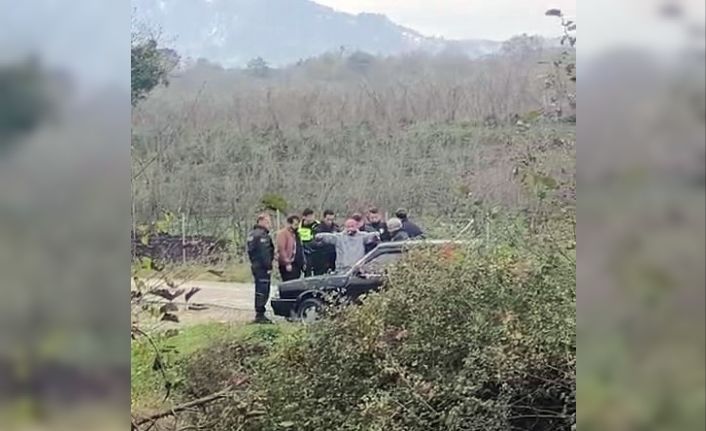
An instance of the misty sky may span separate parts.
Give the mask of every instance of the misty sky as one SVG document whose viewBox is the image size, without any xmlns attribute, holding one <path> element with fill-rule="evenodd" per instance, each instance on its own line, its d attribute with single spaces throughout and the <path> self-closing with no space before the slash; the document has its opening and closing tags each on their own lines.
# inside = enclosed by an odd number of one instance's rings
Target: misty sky
<svg viewBox="0 0 706 431">
<path fill-rule="evenodd" d="M 516 34 L 526 33 L 553 36 L 560 34 L 560 29 L 556 20 L 544 15 L 545 11 L 552 8 L 563 9 L 567 15 L 574 17 L 576 13 L 576 0 L 314 0 L 317 2 L 349 13 L 370 12 L 383 13 L 396 22 L 419 31 L 424 34 L 456 39 L 463 38 L 481 38 L 497 40 L 504 40 Z"/>
</svg>

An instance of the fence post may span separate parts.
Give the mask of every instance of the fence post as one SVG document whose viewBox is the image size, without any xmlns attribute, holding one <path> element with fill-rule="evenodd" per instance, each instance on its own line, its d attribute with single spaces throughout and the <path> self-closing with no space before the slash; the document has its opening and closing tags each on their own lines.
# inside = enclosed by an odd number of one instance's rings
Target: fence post
<svg viewBox="0 0 706 431">
<path fill-rule="evenodd" d="M 244 259 L 249 259 L 247 241 L 247 239 L 249 235 L 249 229 L 246 224 L 244 227 L 243 232 L 244 234 L 242 238 L 245 238 L 246 240 L 242 246 L 243 246 L 242 252 L 244 257 L 243 261 L 247 262 L 248 261 Z"/>
<path fill-rule="evenodd" d="M 490 239 L 491 235 L 490 231 L 491 229 L 491 225 L 489 217 L 486 216 L 486 246 L 490 243 Z"/>
<path fill-rule="evenodd" d="M 181 215 L 181 219 L 182 241 L 182 264 L 185 265 L 186 263 L 186 238 L 185 240 L 186 232 L 186 217 L 184 213 L 182 213 Z"/>
<path fill-rule="evenodd" d="M 231 219 L 232 241 L 233 241 L 231 245 L 228 249 L 227 264 L 231 264 L 237 260 L 231 255 L 231 250 L 234 250 L 234 246 L 238 243 L 240 233 L 239 232 L 239 227 L 235 220 L 234 211 L 232 212 Z M 242 237 L 245 238 L 247 237 Z"/>
</svg>

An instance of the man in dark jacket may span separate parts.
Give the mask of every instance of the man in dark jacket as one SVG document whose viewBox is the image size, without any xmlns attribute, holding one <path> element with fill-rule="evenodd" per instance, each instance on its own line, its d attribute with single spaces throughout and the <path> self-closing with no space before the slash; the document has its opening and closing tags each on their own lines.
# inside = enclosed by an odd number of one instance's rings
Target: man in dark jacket
<svg viewBox="0 0 706 431">
<path fill-rule="evenodd" d="M 408 213 L 406 209 L 400 208 L 395 212 L 395 216 L 401 220 L 402 224 L 402 230 L 408 234 L 411 239 L 420 239 L 424 237 L 424 233 L 421 228 L 411 221 L 410 221 L 408 217 Z"/>
<path fill-rule="evenodd" d="M 307 207 L 302 213 L 302 219 L 298 230 L 298 234 L 301 241 L 304 257 L 304 267 L 303 269 L 304 277 L 308 277 L 314 275 L 314 262 L 315 248 L 314 237 L 316 233 L 316 229 L 319 223 L 315 218 L 314 211 Z"/>
<path fill-rule="evenodd" d="M 380 235 L 381 241 L 389 241 L 390 237 L 389 238 L 388 228 L 386 222 L 384 221 L 379 209 L 375 207 L 371 207 L 368 211 L 367 218 L 367 222 L 365 230 L 371 232 L 378 232 Z"/>
<path fill-rule="evenodd" d="M 379 209 L 375 207 L 371 207 L 368 211 L 367 216 L 367 223 L 365 226 L 364 230 L 368 232 L 377 232 L 380 236 L 380 241 L 384 242 L 390 240 L 390 236 L 389 234 L 387 225 L 380 213 Z M 376 247 L 378 243 L 373 243 L 366 245 L 366 253 L 370 251 Z"/>
<path fill-rule="evenodd" d="M 317 244 L 315 249 L 313 261 L 314 261 L 314 275 L 321 275 L 335 271 L 336 253 L 335 245 L 329 244 Z M 340 231 L 339 227 L 335 222 L 335 214 L 332 210 L 328 209 L 323 212 L 323 218 L 321 223 L 316 226 L 315 234 L 322 233 L 335 233 Z"/>
<path fill-rule="evenodd" d="M 255 323 L 273 323 L 265 317 L 265 307 L 269 299 L 271 279 L 271 274 L 274 257 L 274 245 L 269 233 L 271 226 L 271 220 L 269 215 L 263 213 L 258 216 L 256 224 L 250 233 L 247 239 L 247 249 L 248 255 L 251 265 L 251 269 L 255 284 Z"/>
</svg>

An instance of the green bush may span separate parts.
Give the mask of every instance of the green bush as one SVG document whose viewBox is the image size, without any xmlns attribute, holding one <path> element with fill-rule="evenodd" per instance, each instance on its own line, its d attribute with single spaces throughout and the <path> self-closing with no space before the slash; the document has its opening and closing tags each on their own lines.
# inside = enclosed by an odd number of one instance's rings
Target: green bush
<svg viewBox="0 0 706 431">
<path fill-rule="evenodd" d="M 238 399 L 213 408 L 204 420 L 220 418 L 213 429 L 276 430 L 470 430 L 547 430 L 570 429 L 575 422 L 575 267 L 572 261 L 548 250 L 499 245 L 465 251 L 444 259 L 430 252 L 413 253 L 391 272 L 385 292 L 369 296 L 362 306 L 342 309 L 334 317 L 282 337 L 257 361 L 251 363 L 251 377 L 247 388 Z M 230 367 L 222 361 L 229 353 L 220 354 L 216 368 L 242 369 L 239 350 L 235 350 Z M 223 415 L 224 407 L 241 414 Z"/>
</svg>

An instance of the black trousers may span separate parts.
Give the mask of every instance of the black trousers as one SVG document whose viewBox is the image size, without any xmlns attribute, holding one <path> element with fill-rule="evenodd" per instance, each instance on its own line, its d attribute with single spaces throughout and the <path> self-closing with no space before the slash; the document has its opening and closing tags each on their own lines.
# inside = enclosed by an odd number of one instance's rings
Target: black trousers
<svg viewBox="0 0 706 431">
<path fill-rule="evenodd" d="M 256 316 L 264 316 L 266 311 L 266 305 L 269 299 L 271 282 L 271 271 L 265 269 L 252 267 L 252 272 L 255 283 L 255 308 Z"/>
<path fill-rule="evenodd" d="M 313 268 L 314 275 L 323 275 L 335 271 L 335 265 L 336 257 L 335 253 L 333 254 L 324 254 L 317 256 L 314 263 Z"/>
<path fill-rule="evenodd" d="M 283 281 L 287 281 L 297 279 L 301 277 L 302 270 L 301 266 L 296 264 L 291 265 L 292 271 L 286 271 L 286 265 L 279 265 L 279 270 Z"/>
<path fill-rule="evenodd" d="M 310 277 L 315 275 L 316 257 L 315 253 L 305 253 L 304 258 L 305 259 L 303 271 L 304 277 Z"/>
</svg>

